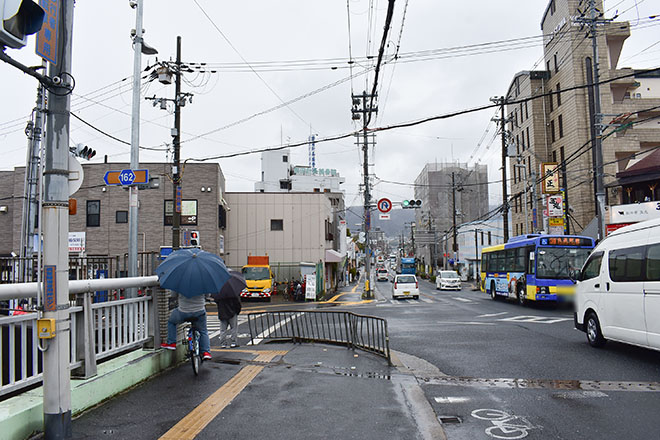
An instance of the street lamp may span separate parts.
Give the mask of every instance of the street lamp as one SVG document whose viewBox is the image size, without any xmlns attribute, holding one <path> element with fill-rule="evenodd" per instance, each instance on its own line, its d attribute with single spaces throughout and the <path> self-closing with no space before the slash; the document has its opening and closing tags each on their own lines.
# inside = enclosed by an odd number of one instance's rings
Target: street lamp
<svg viewBox="0 0 660 440">
<path fill-rule="evenodd" d="M 143 0 L 129 0 L 130 7 L 136 10 L 136 27 L 131 32 L 134 50 L 134 68 L 132 90 L 132 109 L 131 132 L 130 166 L 132 170 L 139 169 L 139 136 L 141 69 L 141 57 L 142 53 L 150 55 L 156 54 L 157 50 L 145 44 L 142 36 L 144 31 L 142 27 L 143 17 Z M 129 188 L 129 227 L 128 260 L 128 277 L 137 277 L 138 229 L 138 187 L 132 184 Z M 127 290 L 128 298 L 137 296 L 137 291 L 134 287 Z"/>
</svg>

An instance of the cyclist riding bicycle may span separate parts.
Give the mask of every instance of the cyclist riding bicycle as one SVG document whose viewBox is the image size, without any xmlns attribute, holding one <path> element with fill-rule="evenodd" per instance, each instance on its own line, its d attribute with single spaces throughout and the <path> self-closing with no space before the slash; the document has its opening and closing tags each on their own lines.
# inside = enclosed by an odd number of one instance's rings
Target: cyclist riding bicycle
<svg viewBox="0 0 660 440">
<path fill-rule="evenodd" d="M 210 342 L 207 327 L 207 318 L 205 306 L 206 302 L 204 295 L 200 295 L 189 298 L 179 294 L 178 307 L 171 312 L 168 322 L 167 342 L 160 345 L 163 349 L 176 350 L 176 326 L 186 321 L 190 321 L 200 334 L 200 348 L 203 360 L 211 360 L 210 347 Z"/>
</svg>

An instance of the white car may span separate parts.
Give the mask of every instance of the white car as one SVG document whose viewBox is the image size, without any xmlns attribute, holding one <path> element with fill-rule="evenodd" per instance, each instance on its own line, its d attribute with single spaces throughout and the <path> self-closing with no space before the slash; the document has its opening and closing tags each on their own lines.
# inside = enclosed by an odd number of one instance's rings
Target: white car
<svg viewBox="0 0 660 440">
<path fill-rule="evenodd" d="M 660 350 L 660 257 L 660 218 L 630 225 L 614 231 L 598 244 L 585 263 L 578 276 L 575 301 L 576 311 L 574 317 L 575 327 L 585 332 L 590 345 L 597 347 L 604 345 L 607 340 L 613 340 L 656 350 Z"/>
<path fill-rule="evenodd" d="M 379 268 L 378 270 L 377 268 L 376 277 L 377 281 L 388 281 L 388 270 L 383 268 Z"/>
<path fill-rule="evenodd" d="M 440 271 L 436 277 L 436 289 L 442 290 L 446 289 L 450 289 L 461 290 L 461 281 L 459 275 L 454 271 Z"/>
<path fill-rule="evenodd" d="M 419 299 L 419 287 L 417 279 L 415 275 L 405 274 L 400 274 L 395 276 L 393 284 L 392 295 L 392 299 L 403 298 L 407 298 L 411 297 L 415 299 Z"/>
</svg>

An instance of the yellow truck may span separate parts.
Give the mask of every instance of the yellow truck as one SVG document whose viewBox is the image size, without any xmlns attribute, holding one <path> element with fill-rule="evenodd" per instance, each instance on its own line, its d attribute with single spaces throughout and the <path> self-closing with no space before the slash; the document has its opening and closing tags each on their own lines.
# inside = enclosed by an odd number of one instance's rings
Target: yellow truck
<svg viewBox="0 0 660 440">
<path fill-rule="evenodd" d="M 247 286 L 240 294 L 241 298 L 262 298 L 267 301 L 271 301 L 271 296 L 273 292 L 274 277 L 269 264 L 269 256 L 248 256 L 247 265 L 242 267 L 242 274 L 246 281 Z"/>
</svg>

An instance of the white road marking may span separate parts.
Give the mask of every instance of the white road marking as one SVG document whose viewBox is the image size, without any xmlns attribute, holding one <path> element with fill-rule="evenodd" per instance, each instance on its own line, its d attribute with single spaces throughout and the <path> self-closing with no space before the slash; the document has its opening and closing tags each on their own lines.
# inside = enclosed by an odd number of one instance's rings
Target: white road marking
<svg viewBox="0 0 660 440">
<path fill-rule="evenodd" d="M 471 303 L 474 301 L 465 298 L 457 297 L 453 297 L 453 299 L 466 303 Z"/>
<path fill-rule="evenodd" d="M 247 345 L 256 345 L 260 343 L 265 337 L 271 334 L 284 325 L 285 325 L 290 321 L 301 316 L 304 313 L 297 313 L 294 315 L 292 315 L 265 330 L 254 338 L 250 343 L 249 341 Z"/>
<path fill-rule="evenodd" d="M 572 318 L 559 318 L 536 316 L 530 316 L 522 315 L 520 316 L 511 317 L 507 318 L 499 319 L 499 321 L 517 322 L 540 323 L 549 324 L 572 320 Z"/>
<path fill-rule="evenodd" d="M 434 400 L 438 403 L 462 403 L 466 402 L 470 400 L 468 397 L 435 397 Z"/>
<path fill-rule="evenodd" d="M 426 303 L 433 303 L 434 301 L 430 299 L 422 297 L 421 299 L 420 297 L 420 300 Z"/>
<path fill-rule="evenodd" d="M 487 317 L 491 317 L 503 315 L 507 314 L 509 312 L 498 312 L 500 313 L 486 314 L 485 314 L 477 316 L 478 318 Z"/>
<path fill-rule="evenodd" d="M 219 336 L 221 333 L 220 327 L 220 323 L 219 319 L 207 319 L 207 328 L 209 331 L 209 340 Z M 247 321 L 247 316 L 243 315 L 238 315 L 238 324 L 239 326 Z"/>
<path fill-rule="evenodd" d="M 479 325 L 492 326 L 496 325 L 495 323 L 483 322 L 474 322 L 468 321 L 462 322 L 458 321 L 437 321 L 438 324 L 455 325 Z"/>
</svg>

